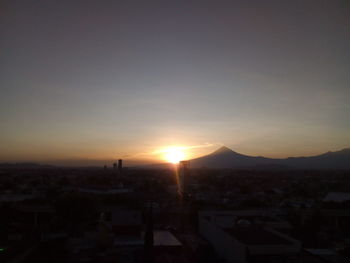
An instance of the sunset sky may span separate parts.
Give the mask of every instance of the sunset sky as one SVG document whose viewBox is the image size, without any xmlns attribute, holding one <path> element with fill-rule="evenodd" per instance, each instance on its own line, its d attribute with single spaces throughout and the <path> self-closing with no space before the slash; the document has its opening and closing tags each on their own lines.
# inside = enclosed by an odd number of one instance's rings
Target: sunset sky
<svg viewBox="0 0 350 263">
<path fill-rule="evenodd" d="M 350 0 L 310 0 L 288 1 L 280 0 L 204 1 L 150 1 L 87 1 L 60 0 L 22 1 L 4 0 L 0 7 L 0 45 L 1 51 L 0 76 L 0 162 L 15 161 L 33 161 L 51 163 L 74 164 L 86 159 L 86 164 L 99 160 L 127 159 L 135 163 L 161 160 L 165 147 L 182 146 L 188 159 L 210 153 L 223 144 L 242 154 L 276 157 L 311 155 L 350 147 Z"/>
</svg>

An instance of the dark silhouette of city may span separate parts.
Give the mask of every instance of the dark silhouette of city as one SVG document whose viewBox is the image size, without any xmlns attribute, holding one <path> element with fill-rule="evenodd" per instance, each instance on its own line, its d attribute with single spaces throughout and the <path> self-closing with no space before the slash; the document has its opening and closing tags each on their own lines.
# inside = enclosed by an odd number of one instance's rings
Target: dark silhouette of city
<svg viewBox="0 0 350 263">
<path fill-rule="evenodd" d="M 311 169 L 289 168 L 282 166 L 258 166 L 230 168 L 191 167 L 192 160 L 163 166 L 127 167 L 123 167 L 120 159 L 118 169 L 114 163 L 100 167 L 62 167 L 34 164 L 0 164 L 1 257 L 2 263 L 17 260 L 24 262 L 112 262 L 117 260 L 122 262 L 293 262 L 346 262 L 349 258 L 349 246 L 347 239 L 350 234 L 349 222 L 350 212 L 350 169 Z M 224 147 L 214 152 L 213 156 L 231 154 L 235 157 L 240 155 Z M 208 156 L 193 160 L 207 160 Z"/>
</svg>

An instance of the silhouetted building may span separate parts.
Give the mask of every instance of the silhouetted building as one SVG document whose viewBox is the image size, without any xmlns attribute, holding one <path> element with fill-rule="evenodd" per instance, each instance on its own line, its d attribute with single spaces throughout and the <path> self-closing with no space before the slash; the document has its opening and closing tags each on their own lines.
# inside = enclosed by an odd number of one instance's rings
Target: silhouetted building
<svg viewBox="0 0 350 263">
<path fill-rule="evenodd" d="M 189 171 L 189 166 L 190 162 L 188 161 L 181 161 L 179 164 L 179 190 L 178 188 L 179 193 L 182 198 L 187 194 L 187 179 Z"/>
<path fill-rule="evenodd" d="M 103 212 L 101 215 L 101 219 L 99 223 L 99 243 L 111 246 L 142 246 L 144 242 L 141 236 L 142 228 L 142 214 L 140 211 L 131 209 L 125 209 L 111 206 L 107 206 L 103 208 Z"/>
<path fill-rule="evenodd" d="M 119 159 L 118 162 L 118 172 L 121 173 L 123 168 L 122 159 Z"/>
<path fill-rule="evenodd" d="M 149 210 L 147 218 L 145 235 L 144 238 L 144 262 L 150 263 L 153 262 L 153 247 L 154 243 L 153 222 L 153 208 L 151 203 Z"/>
<path fill-rule="evenodd" d="M 228 223 L 227 220 L 216 221 L 216 218 L 213 218 L 207 215 L 199 216 L 199 232 L 213 247 L 222 262 L 239 262 L 237 263 L 263 262 L 267 263 L 272 262 L 300 262 L 299 260 L 301 253 L 301 242 L 287 236 L 275 230 L 253 224 L 247 220 L 241 220 L 235 223 Z"/>
</svg>

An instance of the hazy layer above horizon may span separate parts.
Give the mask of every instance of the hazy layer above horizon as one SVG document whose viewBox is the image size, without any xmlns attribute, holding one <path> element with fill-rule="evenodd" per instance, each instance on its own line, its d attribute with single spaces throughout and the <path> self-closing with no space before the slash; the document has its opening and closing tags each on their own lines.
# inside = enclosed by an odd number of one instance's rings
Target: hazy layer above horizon
<svg viewBox="0 0 350 263">
<path fill-rule="evenodd" d="M 350 5 L 348 1 L 320 1 L 316 0 L 290 1 L 242 1 L 149 1 L 145 2 L 117 1 L 3 1 L 0 27 L 2 58 L 0 62 L 1 77 L 0 116 L 0 161 L 100 160 L 122 159 L 153 161 L 159 158 L 153 154 L 156 148 L 172 145 L 195 146 L 189 149 L 189 158 L 208 154 L 220 145 L 226 145 L 236 151 L 251 155 L 262 155 L 268 157 L 307 156 L 349 147 L 350 135 L 350 85 L 350 21 L 349 17 Z"/>
</svg>

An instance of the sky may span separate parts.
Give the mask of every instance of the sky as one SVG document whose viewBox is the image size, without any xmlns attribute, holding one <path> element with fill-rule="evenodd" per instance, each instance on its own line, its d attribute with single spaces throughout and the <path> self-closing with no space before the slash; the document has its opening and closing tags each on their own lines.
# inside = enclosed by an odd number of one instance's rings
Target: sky
<svg viewBox="0 0 350 263">
<path fill-rule="evenodd" d="M 0 46 L 1 50 L 0 71 L 0 162 L 29 161 L 76 164 L 80 162 L 90 163 L 121 158 L 134 162 L 152 162 L 160 160 L 162 149 L 171 146 L 183 146 L 188 159 L 208 153 L 223 145 L 243 154 L 271 157 L 307 156 L 350 147 L 350 2 L 333 0 L 304 0 L 180 1 L 135 1 L 131 0 L 105 1 L 74 1 L 56 0 L 26 1 L 4 0 L 0 7 Z"/>
</svg>

